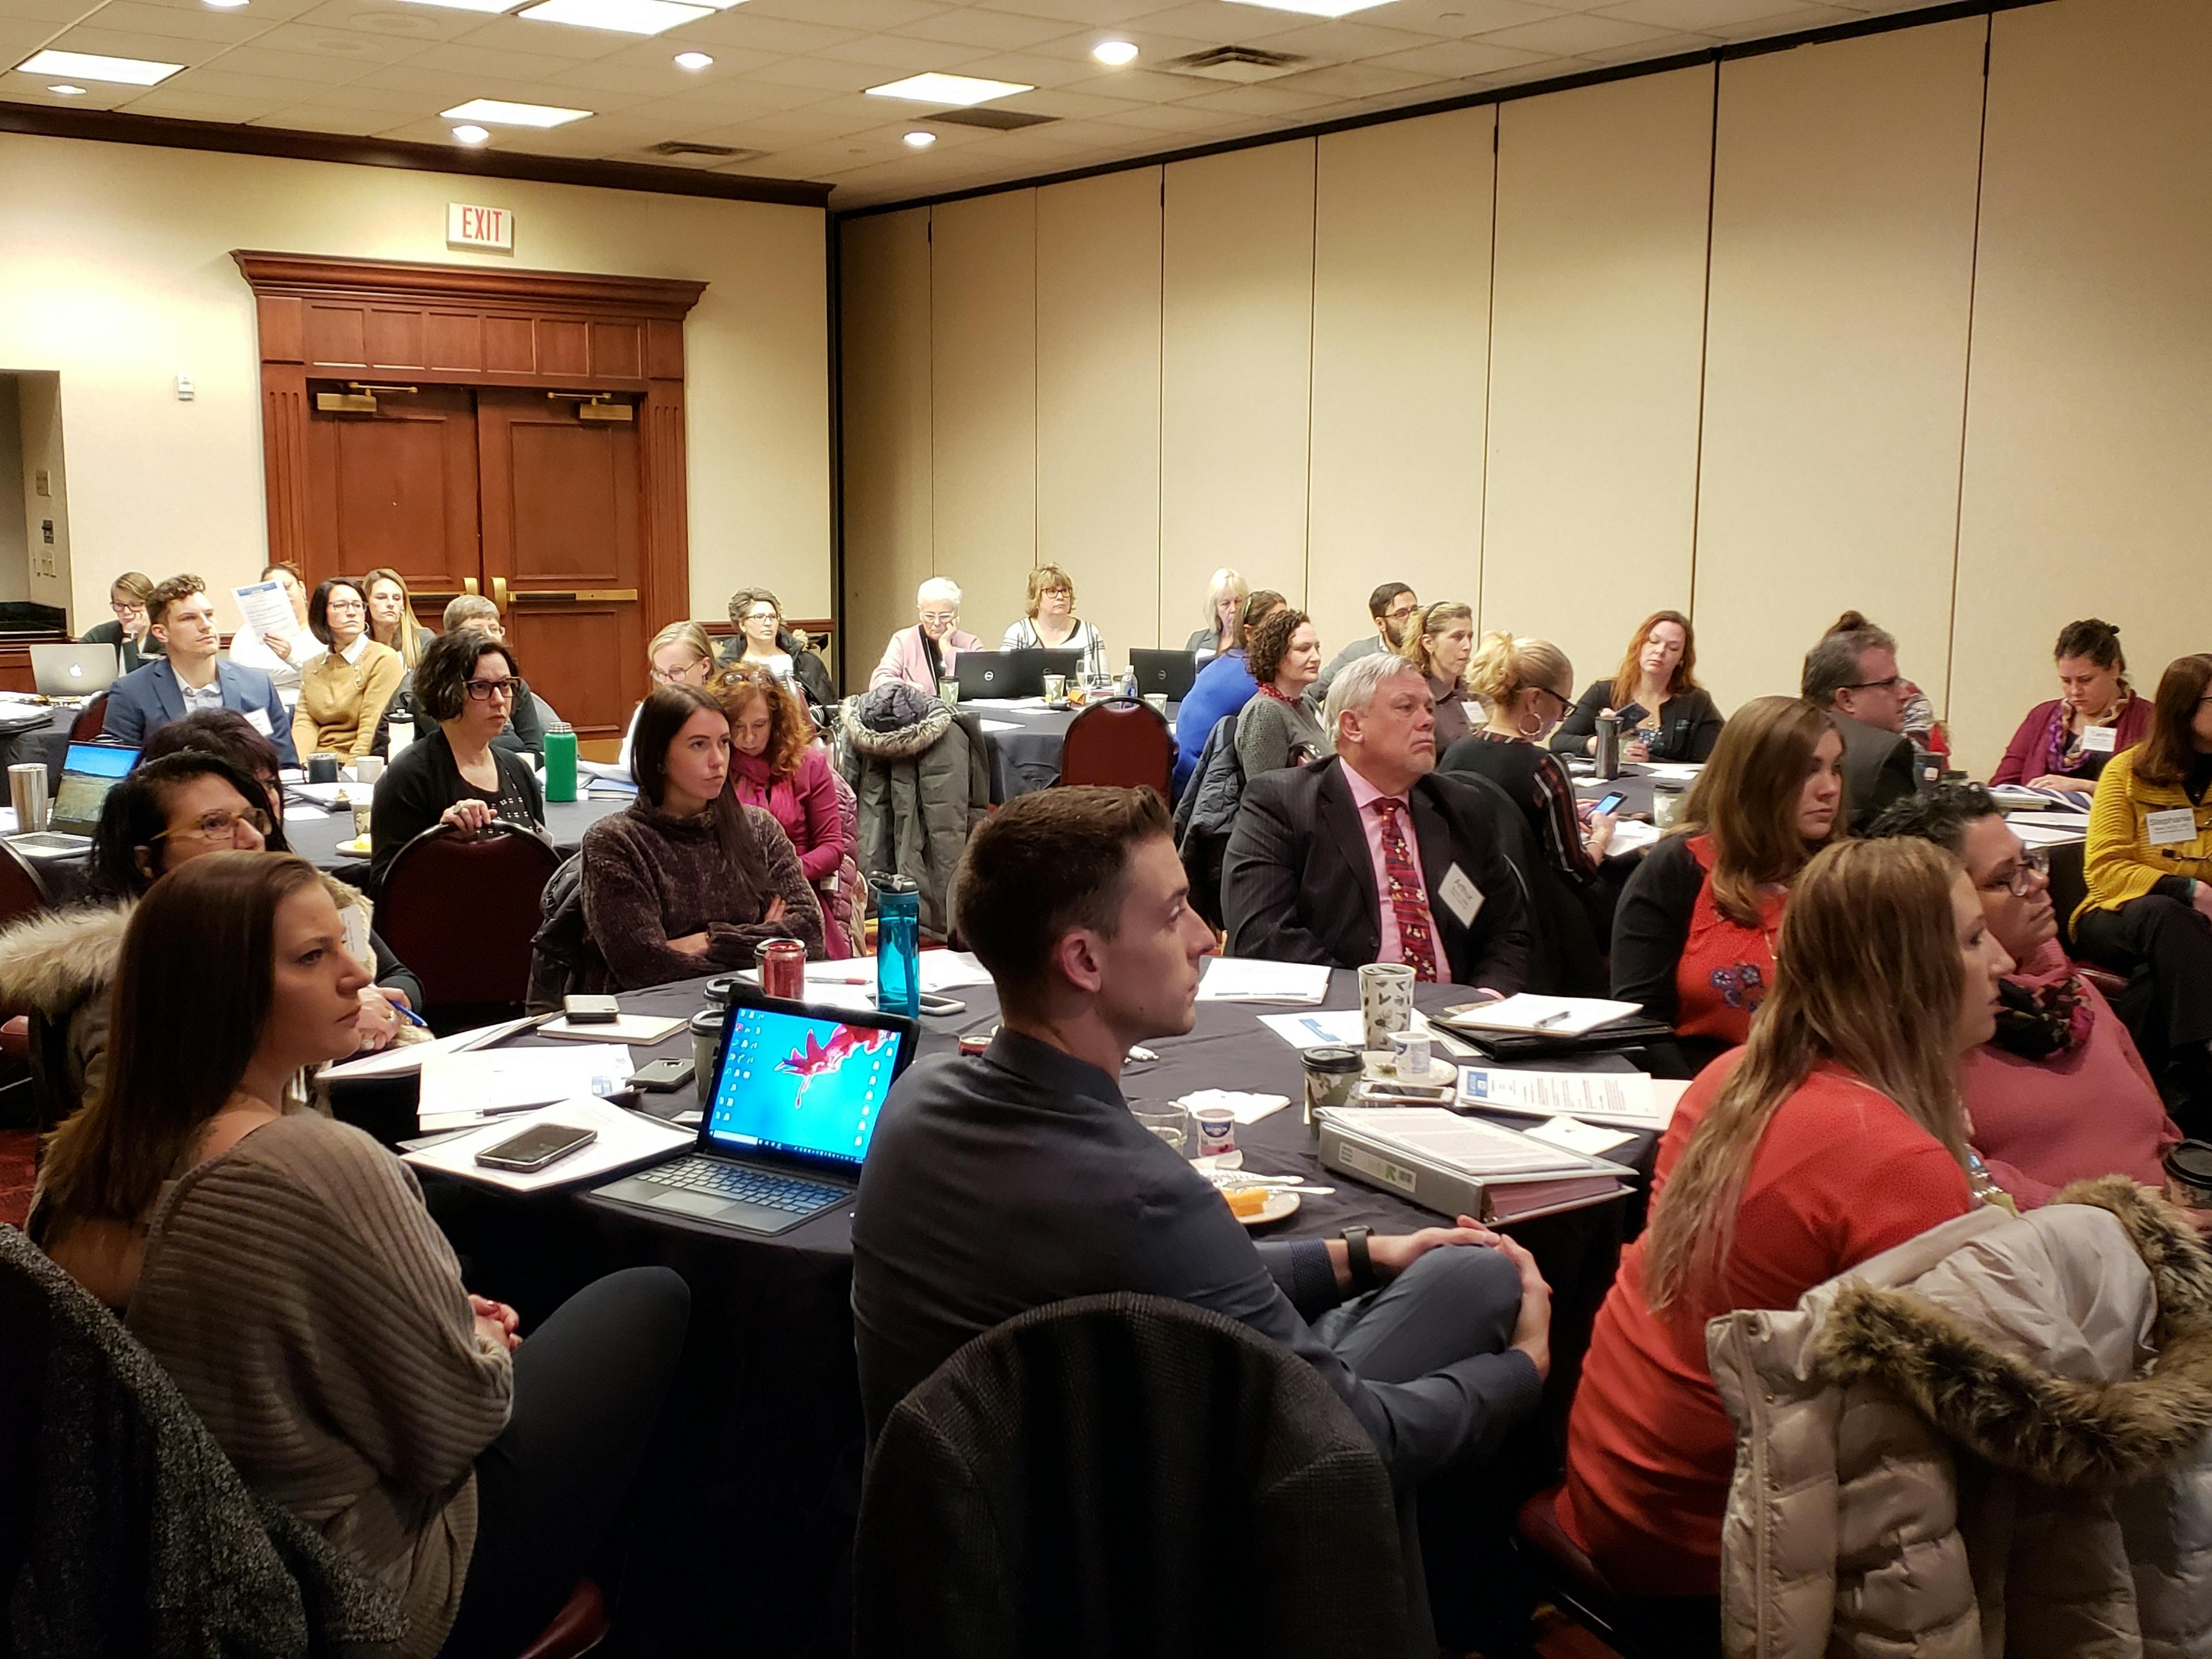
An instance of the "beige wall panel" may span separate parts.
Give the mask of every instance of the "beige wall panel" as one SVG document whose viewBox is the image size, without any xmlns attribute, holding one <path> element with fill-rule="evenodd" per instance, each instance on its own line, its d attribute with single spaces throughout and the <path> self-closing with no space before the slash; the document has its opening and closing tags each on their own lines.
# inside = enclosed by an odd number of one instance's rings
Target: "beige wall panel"
<svg viewBox="0 0 2212 1659">
<path fill-rule="evenodd" d="M 1991 766 L 2029 705 L 2057 694 L 2049 652 L 2066 621 L 2093 614 L 2120 624 L 2136 685 L 2148 693 L 2173 656 L 2212 648 L 2212 9 L 2185 0 L 2064 0 L 1995 17 L 1960 527 L 1954 703 L 1965 757 L 1975 769 Z"/>
<path fill-rule="evenodd" d="M 252 295 L 228 256 L 232 248 L 698 279 L 709 285 L 686 324 L 689 519 L 694 612 L 718 618 L 734 586 L 766 581 L 794 615 L 820 615 L 830 600 L 827 321 L 823 211 L 398 170 L 6 134 L 0 137 L 0 175 L 8 180 L 9 236 L 0 245 L 0 365 L 57 374 L 68 444 L 77 623 L 103 617 L 107 582 L 121 568 L 195 569 L 220 590 L 253 579 L 267 545 Z M 447 204 L 463 198 L 513 210 L 517 240 L 512 256 L 451 252 L 444 243 Z M 172 385 L 179 373 L 195 378 L 196 398 L 179 403 Z"/>
<path fill-rule="evenodd" d="M 1985 20 L 1967 19 L 1726 63 L 1721 70 L 1694 614 L 1704 678 L 1725 709 L 1756 696 L 1796 691 L 1805 649 L 1845 607 L 1860 609 L 1898 636 L 1903 668 L 1943 710 L 1948 665 L 1960 452 L 1972 294 Z"/>
<path fill-rule="evenodd" d="M 1159 168 L 1145 168 L 1046 187 L 1037 191 L 1038 500 L 1040 559 L 1065 568 L 1077 587 L 1079 614 L 1103 630 L 1111 662 L 1121 665 L 1130 647 L 1161 645 L 1159 530 L 1161 303 Z M 1170 617 L 1172 643 L 1180 644 L 1191 625 Z"/>
<path fill-rule="evenodd" d="M 1208 574 L 1222 564 L 1240 569 L 1252 586 L 1278 589 L 1302 605 L 1305 583 L 1316 143 L 1309 139 L 1177 162 L 1165 167 L 1164 225 L 1164 328 L 1161 580 L 1164 634 L 1195 628 Z"/>
<path fill-rule="evenodd" d="M 937 574 L 956 580 L 964 591 L 963 625 L 995 647 L 1005 628 L 1018 615 L 1036 544 L 1037 450 L 1036 191 L 1025 189 L 942 205 L 932 210 L 931 364 L 934 542 Z"/>
<path fill-rule="evenodd" d="M 928 209 L 850 221 L 842 227 L 841 253 L 844 533 L 844 689 L 861 690 L 890 632 L 915 622 L 914 589 L 933 571 L 931 441 L 931 277 Z"/>
<path fill-rule="evenodd" d="M 1371 628 L 1365 598 L 1381 580 L 1407 580 L 1425 600 L 1455 595 L 1472 599 L 1479 586 L 1495 111 L 1486 106 L 1323 136 L 1318 142 L 1309 603 L 1328 654 Z"/>
<path fill-rule="evenodd" d="M 1628 630 L 1650 609 L 1685 604 L 1690 595 L 1707 234 L 1712 70 L 1701 67 L 1512 101 L 1500 106 L 1480 625 L 1553 638 L 1571 655 L 1583 684 L 1616 667 Z"/>
</svg>

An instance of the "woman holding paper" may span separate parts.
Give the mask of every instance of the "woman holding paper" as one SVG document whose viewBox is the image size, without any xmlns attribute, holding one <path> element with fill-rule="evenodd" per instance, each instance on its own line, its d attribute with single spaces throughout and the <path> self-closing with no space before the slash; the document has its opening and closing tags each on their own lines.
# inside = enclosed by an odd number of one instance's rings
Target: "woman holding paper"
<svg viewBox="0 0 2212 1659">
<path fill-rule="evenodd" d="M 1804 1292 L 1974 1205 L 1960 1079 L 1962 1059 L 1992 1036 L 2008 957 L 1988 930 L 1980 902 L 1958 859 L 1928 842 L 1846 842 L 1822 851 L 1803 871 L 1779 935 L 1780 977 L 1746 1046 L 1705 1070 L 1685 1095 L 1657 1152 L 1651 1227 L 1628 1248 L 1597 1320 L 1569 1425 L 1566 1490 L 1559 1516 L 1617 1591 L 1646 1600 L 1637 1621 L 1684 1638 L 1702 1628 L 1717 1651 L 1721 1528 L 1735 1459 L 1735 1437 L 1706 1364 L 1706 1322 L 1741 1308 L 1790 1309 Z"/>
<path fill-rule="evenodd" d="M 325 648 L 309 630 L 307 622 L 307 590 L 296 568 L 288 562 L 277 562 L 263 568 L 259 581 L 277 590 L 272 597 L 263 587 L 234 590 L 244 625 L 234 635 L 230 649 L 231 659 L 266 671 L 288 705 L 297 701 L 303 666 Z M 283 601 L 283 611 L 270 601 L 273 599 Z"/>
<path fill-rule="evenodd" d="M 251 1488 L 289 1509 L 401 1599 L 408 1635 L 390 1650 L 403 1658 L 519 1652 L 556 1612 L 621 1513 L 683 1347 L 690 1296 L 665 1267 L 630 1268 L 587 1285 L 523 1340 L 516 1310 L 465 1291 L 453 1252 L 426 1211 L 413 1173 L 360 1129 L 281 1105 L 284 1082 L 302 1067 L 345 1053 L 362 972 L 342 949 L 342 925 L 317 873 L 303 860 L 233 854 L 197 861 L 150 890 L 125 934 L 117 988 L 118 1054 L 101 1097 L 52 1137 L 33 1225 L 50 1255 L 127 1317 Z M 176 1065 L 178 1032 L 193 1033 L 195 1065 Z"/>
</svg>

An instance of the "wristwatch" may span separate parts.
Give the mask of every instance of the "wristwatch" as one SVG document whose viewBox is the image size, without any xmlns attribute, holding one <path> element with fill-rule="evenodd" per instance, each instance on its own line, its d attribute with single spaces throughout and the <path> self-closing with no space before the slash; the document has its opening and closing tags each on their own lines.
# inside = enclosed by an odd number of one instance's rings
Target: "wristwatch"
<svg viewBox="0 0 2212 1659">
<path fill-rule="evenodd" d="M 1352 1294 L 1363 1294 L 1378 1288 L 1380 1283 L 1370 1255 L 1369 1243 L 1373 1230 L 1369 1226 L 1356 1224 L 1345 1229 L 1341 1236 L 1346 1246 Z"/>
</svg>

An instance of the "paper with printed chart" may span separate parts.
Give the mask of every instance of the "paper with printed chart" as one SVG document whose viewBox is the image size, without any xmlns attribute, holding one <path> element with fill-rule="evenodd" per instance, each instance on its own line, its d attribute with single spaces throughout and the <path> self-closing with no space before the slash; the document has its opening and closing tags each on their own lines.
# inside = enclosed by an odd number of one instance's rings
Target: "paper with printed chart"
<svg viewBox="0 0 2212 1659">
<path fill-rule="evenodd" d="M 1687 1082 L 1656 1079 L 1641 1073 L 1526 1070 L 1470 1065 L 1460 1067 L 1459 1098 L 1468 1105 L 1535 1117 L 1572 1117 L 1588 1123 L 1655 1133 L 1666 1130 Z"/>
</svg>

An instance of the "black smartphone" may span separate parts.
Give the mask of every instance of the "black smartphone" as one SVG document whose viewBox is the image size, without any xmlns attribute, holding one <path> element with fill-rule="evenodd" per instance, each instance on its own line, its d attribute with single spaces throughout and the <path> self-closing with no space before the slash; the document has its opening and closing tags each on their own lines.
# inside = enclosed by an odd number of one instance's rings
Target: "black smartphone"
<svg viewBox="0 0 2212 1659">
<path fill-rule="evenodd" d="M 650 1092 L 672 1091 L 690 1083 L 695 1075 L 695 1062 L 690 1057 L 665 1057 L 651 1061 L 629 1079 L 629 1087 Z"/>
<path fill-rule="evenodd" d="M 1625 793 L 1617 790 L 1609 792 L 1595 803 L 1592 809 L 1593 815 L 1609 814 L 1617 811 L 1627 798 Z"/>
<path fill-rule="evenodd" d="M 596 1129 L 541 1123 L 477 1152 L 474 1160 L 482 1166 L 526 1174 L 540 1170 L 593 1143 L 599 1136 Z"/>
</svg>

